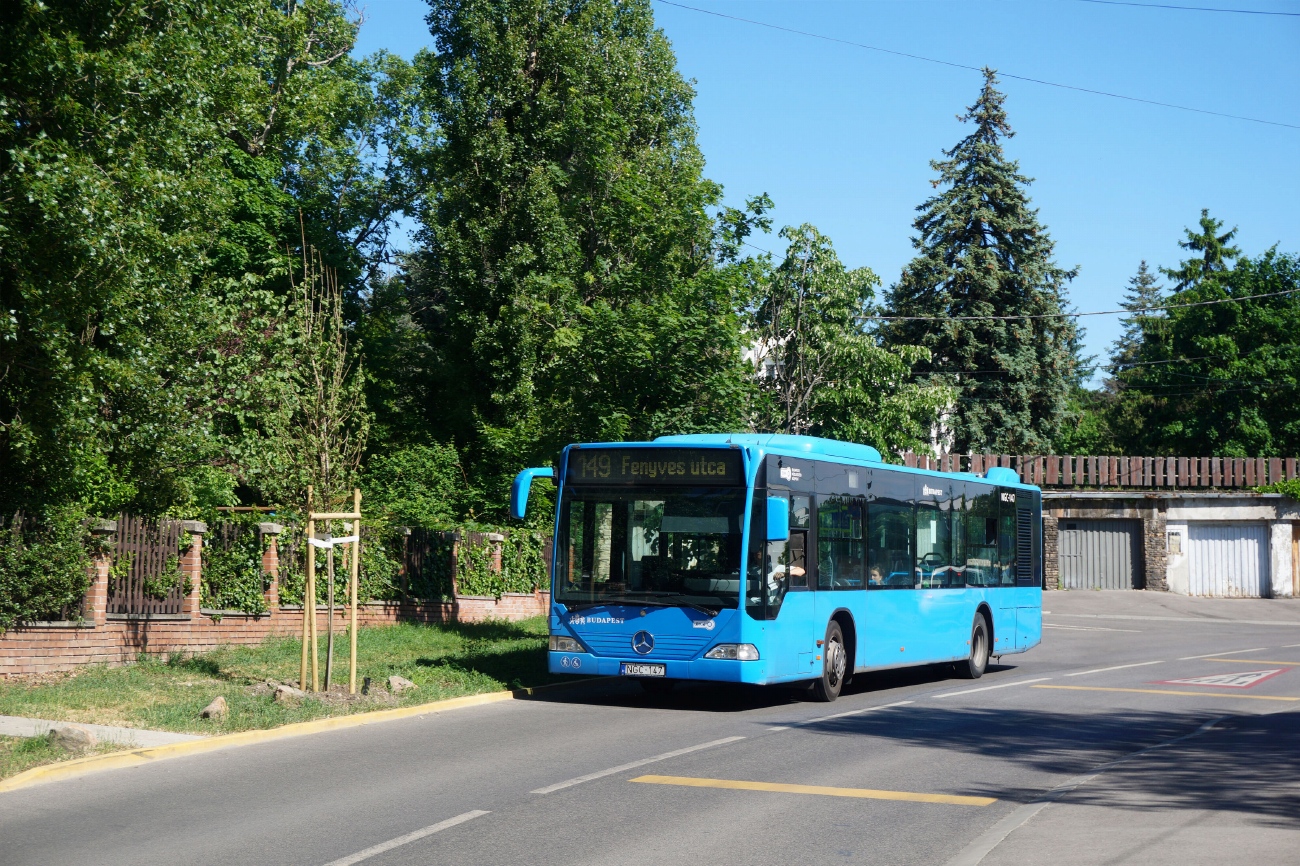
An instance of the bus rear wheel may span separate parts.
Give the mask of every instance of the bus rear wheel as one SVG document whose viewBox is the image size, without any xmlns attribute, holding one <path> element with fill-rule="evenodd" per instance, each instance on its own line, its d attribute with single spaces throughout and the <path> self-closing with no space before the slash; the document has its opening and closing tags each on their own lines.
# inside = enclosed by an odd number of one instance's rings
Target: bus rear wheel
<svg viewBox="0 0 1300 866">
<path fill-rule="evenodd" d="M 823 648 L 823 671 L 821 677 L 813 682 L 813 695 L 817 701 L 831 702 L 837 699 L 843 687 L 847 673 L 847 657 L 841 626 L 833 619 L 828 625 Z"/>
<path fill-rule="evenodd" d="M 982 613 L 976 613 L 973 623 L 970 642 L 970 656 L 966 662 L 957 664 L 958 672 L 961 677 L 969 679 L 976 679 L 982 676 L 988 665 L 990 654 L 990 645 L 988 637 L 988 625 Z"/>
</svg>

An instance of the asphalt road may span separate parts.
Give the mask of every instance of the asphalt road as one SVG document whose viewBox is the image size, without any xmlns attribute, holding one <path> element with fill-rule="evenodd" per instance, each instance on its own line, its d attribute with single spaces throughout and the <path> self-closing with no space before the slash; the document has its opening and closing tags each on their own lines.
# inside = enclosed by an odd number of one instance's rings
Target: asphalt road
<svg viewBox="0 0 1300 866">
<path fill-rule="evenodd" d="M 0 794 L 0 864 L 289 864 L 295 866 L 434 864 L 954 864 L 1300 864 L 1300 601 L 1191 600 L 1148 593 L 1053 593 L 1046 595 L 1046 641 L 1027 655 L 1009 656 L 977 682 L 954 679 L 941 667 L 859 676 L 834 705 L 807 702 L 787 692 L 695 685 L 665 697 L 646 697 L 634 683 L 602 682 L 526 701 L 511 701 L 166 761 Z M 1228 678 L 1198 683 L 1169 682 L 1204 677 Z"/>
</svg>

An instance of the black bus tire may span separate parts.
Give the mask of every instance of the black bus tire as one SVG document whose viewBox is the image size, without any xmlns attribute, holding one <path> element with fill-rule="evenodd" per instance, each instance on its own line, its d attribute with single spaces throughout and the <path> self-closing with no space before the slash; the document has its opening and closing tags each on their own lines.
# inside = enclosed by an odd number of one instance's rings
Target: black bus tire
<svg viewBox="0 0 1300 866">
<path fill-rule="evenodd" d="M 839 696 L 847 675 L 847 654 L 841 628 L 837 621 L 832 620 L 828 625 L 822 651 L 823 669 L 821 677 L 813 681 L 813 695 L 816 700 L 824 702 L 834 702 Z"/>
<path fill-rule="evenodd" d="M 969 679 L 977 679 L 981 677 L 987 668 L 990 656 L 990 645 L 988 633 L 988 625 L 983 613 L 977 613 L 973 621 L 970 644 L 970 656 L 965 662 L 957 664 L 958 673 L 961 677 Z"/>
</svg>

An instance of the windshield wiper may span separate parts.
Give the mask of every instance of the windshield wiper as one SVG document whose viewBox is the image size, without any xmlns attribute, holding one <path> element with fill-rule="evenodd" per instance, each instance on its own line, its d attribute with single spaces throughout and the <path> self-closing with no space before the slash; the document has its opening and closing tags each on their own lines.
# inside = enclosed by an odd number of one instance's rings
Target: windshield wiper
<svg viewBox="0 0 1300 866">
<path fill-rule="evenodd" d="M 661 597 L 678 597 L 677 602 L 663 602 L 647 600 L 634 602 L 638 604 L 645 604 L 663 607 L 688 607 L 714 617 L 720 612 L 721 608 L 713 608 L 680 599 L 679 594 L 671 591 L 644 591 L 648 594 L 652 594 Z"/>
<path fill-rule="evenodd" d="M 566 603 L 560 598 L 560 602 L 565 604 L 569 612 L 588 609 L 595 607 L 620 605 L 633 607 L 637 606 L 672 607 L 688 607 L 714 618 L 722 608 L 712 609 L 706 606 L 682 600 L 671 602 L 632 597 L 626 597 L 617 599 L 608 599 L 599 601 Z M 644 591 L 648 594 L 652 593 L 661 596 L 674 596 L 678 594 L 668 591 Z"/>
</svg>

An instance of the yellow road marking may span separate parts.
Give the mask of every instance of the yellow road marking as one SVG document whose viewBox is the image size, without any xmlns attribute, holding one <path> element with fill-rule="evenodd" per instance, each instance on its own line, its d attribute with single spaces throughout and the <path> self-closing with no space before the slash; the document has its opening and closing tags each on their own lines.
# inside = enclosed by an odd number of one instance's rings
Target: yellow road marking
<svg viewBox="0 0 1300 866">
<path fill-rule="evenodd" d="M 921 793 L 898 791 L 745 781 L 653 775 L 645 775 L 629 780 L 638 783 L 775 792 L 902 801 L 974 806 L 986 806 L 996 802 L 996 798 Z"/>
<path fill-rule="evenodd" d="M 1296 666 L 1300 666 L 1300 662 L 1296 661 L 1269 661 L 1254 659 L 1204 658 L 1203 661 L 1221 662 L 1243 664 L 1275 665 Z"/>
<path fill-rule="evenodd" d="M 1202 692 L 1130 688 L 1073 686 L 1059 685 L 1036 685 L 1031 688 L 1052 689 L 1139 693 L 1180 696 L 1204 696 L 1221 698 L 1267 700 L 1275 701 L 1294 702 L 1300 701 L 1300 697 L 1233 694 L 1224 692 Z"/>
</svg>

